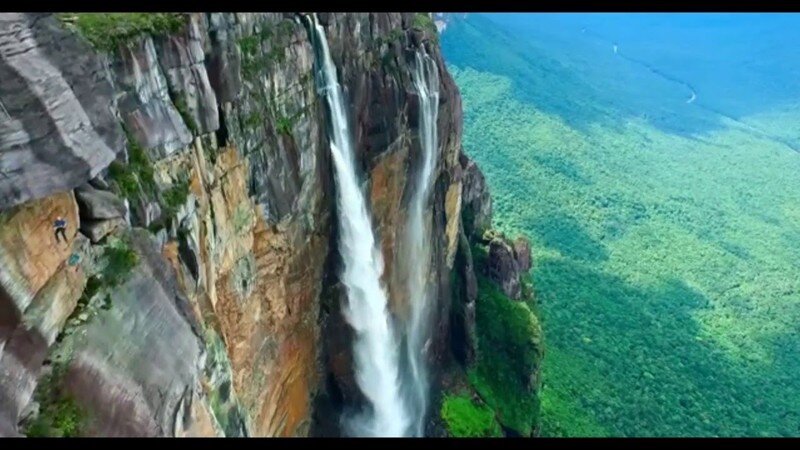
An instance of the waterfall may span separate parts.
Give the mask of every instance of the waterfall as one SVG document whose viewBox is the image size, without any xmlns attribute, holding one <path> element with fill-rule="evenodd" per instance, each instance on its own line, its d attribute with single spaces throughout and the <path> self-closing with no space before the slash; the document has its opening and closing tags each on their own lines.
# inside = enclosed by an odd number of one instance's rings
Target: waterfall
<svg viewBox="0 0 800 450">
<path fill-rule="evenodd" d="M 422 45 L 416 53 L 416 62 L 412 77 L 419 99 L 419 139 L 422 152 L 422 163 L 415 181 L 415 189 L 410 205 L 403 250 L 403 260 L 408 269 L 408 290 L 410 306 L 409 320 L 406 324 L 406 347 L 409 369 L 408 390 L 411 396 L 410 407 L 414 418 L 413 435 L 422 436 L 424 431 L 424 423 L 428 406 L 429 384 L 426 362 L 427 349 L 430 343 L 431 317 L 431 306 L 435 303 L 429 279 L 431 272 L 431 228 L 430 217 L 426 212 L 430 210 L 429 206 L 437 157 L 438 141 L 437 124 L 439 100 L 439 76 L 436 63 L 426 52 Z"/>
<path fill-rule="evenodd" d="M 387 306 L 387 295 L 380 281 L 383 270 L 383 260 L 374 235 L 364 195 L 359 184 L 353 147 L 340 85 L 337 80 L 336 69 L 331 58 L 324 29 L 313 14 L 311 18 L 312 35 L 316 37 L 317 62 L 321 72 L 322 90 L 329 106 L 331 119 L 330 143 L 337 190 L 338 221 L 340 228 L 339 250 L 345 265 L 340 279 L 346 288 L 348 298 L 343 310 L 345 318 L 355 331 L 354 356 L 356 382 L 370 404 L 371 409 L 343 420 L 346 433 L 357 436 L 405 436 L 412 425 L 400 393 L 399 352 L 396 333 Z"/>
</svg>

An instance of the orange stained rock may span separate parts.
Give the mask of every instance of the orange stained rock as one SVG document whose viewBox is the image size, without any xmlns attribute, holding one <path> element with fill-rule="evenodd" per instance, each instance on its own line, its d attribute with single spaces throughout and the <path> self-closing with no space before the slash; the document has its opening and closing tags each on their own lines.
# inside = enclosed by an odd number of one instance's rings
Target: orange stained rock
<svg viewBox="0 0 800 450">
<path fill-rule="evenodd" d="M 404 315 L 408 305 L 406 298 L 405 283 L 406 275 L 396 270 L 404 267 L 400 264 L 396 264 L 399 258 L 397 244 L 402 235 L 401 225 L 405 224 L 406 216 L 401 207 L 405 188 L 408 183 L 406 171 L 406 161 L 409 154 L 408 146 L 403 146 L 395 151 L 386 155 L 376 164 L 371 173 L 371 184 L 370 199 L 372 206 L 373 217 L 376 223 L 378 232 L 375 238 L 380 239 L 381 250 L 384 262 L 384 270 L 382 281 L 389 295 L 389 307 L 395 314 Z"/>
<path fill-rule="evenodd" d="M 447 244 L 447 263 L 448 267 L 452 268 L 458 243 L 458 232 L 460 224 L 461 199 L 462 185 L 460 181 L 451 184 L 448 188 L 445 199 L 446 228 Z"/>
<path fill-rule="evenodd" d="M 276 373 L 270 377 L 271 381 L 268 391 L 269 395 L 264 403 L 260 414 L 266 435 L 287 437 L 305 434 L 307 430 L 303 426 L 310 417 L 312 386 L 316 385 L 316 366 L 315 349 L 316 337 L 314 331 L 308 327 L 303 326 L 285 340 L 280 346 Z"/>
<path fill-rule="evenodd" d="M 8 291 L 16 298 L 30 300 L 55 273 L 59 267 L 72 253 L 72 244 L 79 226 L 78 208 L 72 190 L 22 204 L 0 215 L 0 269 L 3 273 L 0 280 Z M 69 244 L 56 242 L 53 224 L 59 215 L 67 221 L 66 233 Z"/>
</svg>

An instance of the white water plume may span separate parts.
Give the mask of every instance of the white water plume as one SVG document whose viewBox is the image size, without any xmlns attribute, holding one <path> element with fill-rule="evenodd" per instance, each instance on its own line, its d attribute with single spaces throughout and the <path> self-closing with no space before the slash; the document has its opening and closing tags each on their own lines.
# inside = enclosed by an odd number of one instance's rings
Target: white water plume
<svg viewBox="0 0 800 450">
<path fill-rule="evenodd" d="M 411 425 L 411 418 L 400 395 L 399 352 L 396 335 L 388 308 L 388 298 L 380 280 L 383 270 L 382 256 L 376 243 L 366 202 L 358 181 L 351 132 L 348 124 L 343 97 L 329 49 L 324 29 L 313 14 L 311 23 L 321 55 L 318 59 L 324 84 L 323 89 L 331 114 L 331 152 L 335 170 L 338 215 L 340 231 L 339 248 L 344 264 L 341 280 L 346 287 L 348 299 L 343 309 L 345 318 L 355 331 L 354 353 L 356 382 L 370 404 L 371 409 L 343 421 L 348 434 L 358 436 L 406 436 Z"/>
<path fill-rule="evenodd" d="M 410 409 L 414 419 L 412 433 L 417 436 L 423 436 L 430 387 L 427 364 L 427 352 L 431 336 L 431 308 L 435 301 L 429 279 L 431 272 L 431 230 L 430 215 L 425 213 L 430 210 L 429 206 L 438 151 L 438 137 L 439 75 L 435 60 L 428 55 L 422 46 L 416 53 L 415 67 L 412 77 L 419 98 L 419 137 L 422 154 L 422 163 L 415 181 L 415 190 L 411 200 L 403 250 L 403 261 L 407 265 L 410 312 L 406 328 L 406 347 L 408 362 L 407 392 L 410 392 Z"/>
</svg>

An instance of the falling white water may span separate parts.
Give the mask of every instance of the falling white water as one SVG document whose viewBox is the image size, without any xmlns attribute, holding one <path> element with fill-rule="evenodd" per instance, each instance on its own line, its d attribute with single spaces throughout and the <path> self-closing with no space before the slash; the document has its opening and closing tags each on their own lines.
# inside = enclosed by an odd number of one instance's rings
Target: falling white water
<svg viewBox="0 0 800 450">
<path fill-rule="evenodd" d="M 409 368 L 408 389 L 411 395 L 410 409 L 414 420 L 412 434 L 422 437 L 428 402 L 429 388 L 428 373 L 426 365 L 426 355 L 430 337 L 430 314 L 433 301 L 429 278 L 431 263 L 431 233 L 430 218 L 427 214 L 433 183 L 433 174 L 437 159 L 438 139 L 437 127 L 439 96 L 439 73 L 435 62 L 422 47 L 416 52 L 416 63 L 412 77 L 419 99 L 419 136 L 422 153 L 422 164 L 415 182 L 415 190 L 411 201 L 404 245 L 404 262 L 408 268 L 408 290 L 410 306 L 409 320 L 406 325 L 406 348 Z"/>
<path fill-rule="evenodd" d="M 411 419 L 400 395 L 399 354 L 397 340 L 387 306 L 387 295 L 380 281 L 383 270 L 382 255 L 377 247 L 363 193 L 359 186 L 354 153 L 341 90 L 337 80 L 336 69 L 331 58 L 324 29 L 313 14 L 311 21 L 320 51 L 324 93 L 331 112 L 331 150 L 337 188 L 337 202 L 340 231 L 339 249 L 343 259 L 344 268 L 341 279 L 347 290 L 348 300 L 343 310 L 346 319 L 355 331 L 354 353 L 356 382 L 371 405 L 371 410 L 345 420 L 345 430 L 354 436 L 397 437 L 406 435 L 411 425 Z"/>
</svg>

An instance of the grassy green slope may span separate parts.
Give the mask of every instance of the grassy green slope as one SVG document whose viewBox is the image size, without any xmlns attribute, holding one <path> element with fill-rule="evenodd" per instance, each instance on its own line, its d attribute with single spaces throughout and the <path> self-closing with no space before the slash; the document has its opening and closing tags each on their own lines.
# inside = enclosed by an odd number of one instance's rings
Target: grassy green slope
<svg viewBox="0 0 800 450">
<path fill-rule="evenodd" d="M 672 134 L 640 117 L 623 116 L 601 94 L 603 86 L 566 73 L 569 65 L 535 49 L 510 44 L 502 34 L 467 22 L 448 27 L 441 39 L 465 105 L 464 147 L 486 173 L 496 204 L 496 226 L 512 234 L 521 230 L 532 238 L 536 251 L 533 275 L 547 342 L 542 397 L 542 434 L 547 435 L 710 436 L 800 435 L 800 383 L 795 375 L 800 371 L 800 334 L 800 156 L 780 143 L 749 134 L 721 119 L 716 129 L 698 135 Z M 790 110 L 753 119 L 779 131 L 799 122 L 797 113 Z M 534 84 L 530 74 L 551 74 Z"/>
</svg>

